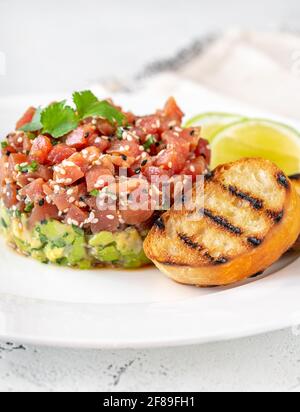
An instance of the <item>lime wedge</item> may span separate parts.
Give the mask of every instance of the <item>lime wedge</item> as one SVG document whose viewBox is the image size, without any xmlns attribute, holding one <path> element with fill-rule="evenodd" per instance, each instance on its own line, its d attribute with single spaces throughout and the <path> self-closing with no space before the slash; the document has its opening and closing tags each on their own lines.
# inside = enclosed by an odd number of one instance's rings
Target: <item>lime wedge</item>
<svg viewBox="0 0 300 412">
<path fill-rule="evenodd" d="M 213 136 L 225 127 L 236 122 L 244 120 L 243 116 L 233 114 L 221 113 L 216 112 L 212 113 L 206 113 L 195 116 L 186 123 L 185 127 L 195 127 L 202 126 L 202 137 L 206 139 L 210 142 L 213 140 Z"/>
<path fill-rule="evenodd" d="M 238 160 L 244 157 L 260 157 L 268 159 L 277 164 L 288 176 L 300 172 L 300 134 L 297 130 L 293 129 L 288 126 L 267 120 L 259 119 L 253 119 L 251 120 L 245 120 L 228 126 L 216 133 L 211 144 L 212 154 L 212 169 L 221 164 Z"/>
</svg>

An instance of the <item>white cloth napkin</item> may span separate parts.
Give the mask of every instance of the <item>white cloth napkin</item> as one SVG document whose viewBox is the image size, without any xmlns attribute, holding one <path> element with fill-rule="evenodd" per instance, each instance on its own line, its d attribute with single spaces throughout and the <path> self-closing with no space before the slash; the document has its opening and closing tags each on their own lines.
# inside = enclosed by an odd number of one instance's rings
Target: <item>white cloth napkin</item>
<svg viewBox="0 0 300 412">
<path fill-rule="evenodd" d="M 282 33 L 266 33 L 231 31 L 215 42 L 202 54 L 179 68 L 178 73 L 182 77 L 201 84 L 212 90 L 235 99 L 279 115 L 299 119 L 300 113 L 300 37 L 295 35 Z"/>
</svg>

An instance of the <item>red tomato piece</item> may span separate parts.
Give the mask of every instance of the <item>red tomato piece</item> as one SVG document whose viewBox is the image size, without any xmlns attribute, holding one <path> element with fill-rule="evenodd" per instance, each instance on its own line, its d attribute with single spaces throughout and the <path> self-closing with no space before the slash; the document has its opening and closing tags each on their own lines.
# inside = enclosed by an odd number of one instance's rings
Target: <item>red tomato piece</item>
<svg viewBox="0 0 300 412">
<path fill-rule="evenodd" d="M 24 163 L 28 163 L 28 157 L 25 155 L 21 153 L 14 153 L 16 154 L 11 154 L 8 161 L 9 163 L 9 169 L 12 175 L 14 176 L 16 173 L 16 166 L 21 164 Z"/>
<path fill-rule="evenodd" d="M 97 136 L 97 133 L 95 133 L 95 127 L 90 124 L 85 124 L 87 125 L 80 126 L 78 127 L 70 133 L 68 135 L 66 139 L 66 144 L 71 147 L 78 149 L 82 149 L 88 146 L 89 144 L 89 139 L 90 139 Z"/>
<path fill-rule="evenodd" d="M 87 191 L 90 192 L 94 190 L 95 189 L 101 189 L 109 185 L 109 184 L 114 182 L 114 179 L 112 174 L 110 170 L 105 168 L 102 166 L 94 166 L 88 171 L 86 175 Z"/>
<path fill-rule="evenodd" d="M 191 151 L 195 151 L 198 145 L 201 135 L 201 128 L 186 128 L 188 129 L 183 129 L 180 135 L 181 139 L 186 142 L 188 142 L 190 146 L 189 149 Z"/>
<path fill-rule="evenodd" d="M 151 116 L 146 116 L 141 118 L 137 120 L 136 124 L 138 128 L 142 131 L 144 135 L 153 135 L 158 133 L 161 127 L 160 118 L 158 115 L 149 115 Z"/>
<path fill-rule="evenodd" d="M 166 177 L 171 177 L 171 172 L 170 170 L 166 170 L 156 166 L 152 165 L 148 166 L 147 165 L 143 173 L 144 175 L 150 183 L 152 177 L 158 177 L 158 178 L 163 176 Z"/>
<path fill-rule="evenodd" d="M 150 167 L 152 164 L 152 159 L 150 155 L 149 154 L 145 154 L 142 158 L 141 155 L 130 167 L 128 173 L 129 171 L 129 176 L 133 176 L 138 174 L 141 173 L 143 174 L 146 168 Z"/>
<path fill-rule="evenodd" d="M 84 177 L 84 173 L 79 166 L 74 163 L 73 161 L 69 160 L 70 158 L 65 160 L 60 164 L 54 167 L 54 172 L 53 179 L 58 183 L 67 186 L 71 185 L 75 182 Z"/>
<path fill-rule="evenodd" d="M 7 183 L 2 190 L 3 190 L 3 194 L 2 196 L 4 204 L 6 208 L 10 208 L 18 204 L 17 195 L 17 187 L 15 183 Z"/>
<path fill-rule="evenodd" d="M 65 193 L 53 194 L 50 197 L 52 201 L 55 205 L 60 211 L 64 211 L 70 208 L 69 196 L 64 192 Z"/>
<path fill-rule="evenodd" d="M 190 140 L 185 138 L 182 134 L 182 132 L 178 132 L 171 130 L 173 131 L 168 131 L 163 133 L 162 136 L 162 142 L 166 144 L 168 149 L 174 149 L 174 150 L 179 152 L 181 155 L 187 159 L 189 155 L 190 151 L 190 147 L 191 145 Z"/>
<path fill-rule="evenodd" d="M 126 210 L 120 210 L 121 216 L 125 223 L 131 225 L 137 225 L 142 223 L 150 219 L 154 212 L 151 206 L 150 186 L 146 179 L 133 178 L 128 180 L 127 185 L 128 186 L 127 191 L 128 195 L 126 195 L 127 203 L 126 202 L 123 208 Z"/>
<path fill-rule="evenodd" d="M 24 132 L 18 132 L 16 133 L 12 133 L 8 135 L 7 139 L 9 146 L 16 150 L 14 151 L 21 152 L 25 152 L 30 151 L 32 144 L 32 142 Z"/>
<path fill-rule="evenodd" d="M 38 203 L 40 200 L 45 198 L 45 194 L 43 188 L 44 183 L 43 179 L 39 178 L 30 183 L 24 187 L 19 191 L 19 194 L 23 197 L 27 197 L 31 202 Z"/>
<path fill-rule="evenodd" d="M 131 225 L 137 225 L 143 223 L 147 221 L 153 216 L 154 212 L 154 211 L 137 210 L 137 211 L 129 209 L 125 211 L 121 211 L 121 214 L 122 218 L 126 224 Z"/>
<path fill-rule="evenodd" d="M 101 211 L 97 210 L 94 212 L 95 218 L 94 223 L 91 223 L 91 229 L 94 234 L 98 233 L 102 231 L 107 231 L 114 232 L 118 230 L 119 226 L 120 225 L 118 216 L 116 211 L 105 210 Z"/>
<path fill-rule="evenodd" d="M 41 164 L 46 164 L 48 159 L 48 156 L 51 151 L 53 147 L 51 141 L 49 137 L 43 135 L 39 135 L 33 142 L 32 147 L 29 154 L 29 159 L 32 161 L 36 161 Z"/>
<path fill-rule="evenodd" d="M 177 104 L 176 100 L 172 97 L 170 98 L 169 98 L 165 106 L 163 111 L 165 116 L 170 119 L 173 119 L 180 122 L 181 124 L 184 114 L 181 110 Z"/>
<path fill-rule="evenodd" d="M 16 149 L 13 147 L 9 145 L 5 147 L 6 148 L 1 149 L 2 156 L 8 156 L 13 153 L 16 153 Z"/>
<path fill-rule="evenodd" d="M 85 211 L 81 209 L 74 205 L 72 205 L 69 210 L 66 216 L 65 221 L 68 224 L 72 224 L 72 223 L 77 225 L 84 223 L 85 220 L 87 219 L 89 214 Z"/>
<path fill-rule="evenodd" d="M 101 154 L 100 149 L 94 146 L 90 146 L 82 150 L 81 154 L 86 161 L 87 162 L 90 164 L 97 160 L 99 160 Z"/>
<path fill-rule="evenodd" d="M 58 217 L 58 211 L 57 207 L 51 204 L 46 203 L 42 206 L 38 205 L 37 203 L 33 209 L 28 221 L 29 226 L 32 230 L 34 228 L 36 224 L 40 223 L 49 219 L 57 219 Z"/>
<path fill-rule="evenodd" d="M 75 153 L 67 159 L 66 160 L 73 163 L 81 169 L 83 173 L 86 173 L 89 167 L 89 162 L 83 157 L 82 153 L 77 153 L 79 152 Z"/>
<path fill-rule="evenodd" d="M 100 133 L 105 136 L 111 136 L 115 134 L 116 128 L 110 123 L 107 120 L 103 119 L 99 119 L 97 122 L 97 128 Z"/>
<path fill-rule="evenodd" d="M 64 160 L 68 158 L 73 154 L 76 153 L 76 149 L 70 147 L 65 144 L 61 143 L 53 147 L 51 151 L 48 156 L 48 160 L 49 164 L 53 165 L 61 163 Z"/>
<path fill-rule="evenodd" d="M 34 107 L 31 107 L 27 109 L 27 110 L 17 123 L 16 126 L 16 130 L 18 130 L 22 127 L 31 122 L 35 114 L 36 110 Z"/>
<path fill-rule="evenodd" d="M 135 157 L 139 156 L 142 152 L 142 151 L 137 141 L 130 141 L 125 140 L 121 141 L 117 141 L 113 142 L 111 147 L 110 148 L 107 152 L 111 154 L 131 157 Z"/>
<path fill-rule="evenodd" d="M 16 176 L 16 180 L 19 186 L 22 187 L 26 186 L 28 184 L 34 179 L 42 178 L 44 181 L 48 181 L 53 178 L 53 171 L 46 166 L 42 165 L 39 165 L 37 170 L 35 172 L 29 173 L 23 173 Z"/>
<path fill-rule="evenodd" d="M 209 144 L 207 140 L 201 138 L 198 143 L 198 145 L 195 152 L 196 156 L 203 156 L 206 161 L 206 162 L 209 166 L 211 159 L 211 150 L 209 146 Z"/>
<path fill-rule="evenodd" d="M 155 164 L 156 166 L 161 167 L 166 170 L 170 170 L 172 174 L 176 174 L 181 172 L 185 165 L 186 159 L 186 154 L 173 149 L 165 149 L 159 153 L 156 159 Z"/>
<path fill-rule="evenodd" d="M 109 149 L 110 145 L 110 140 L 109 142 L 108 138 L 104 138 L 94 134 L 88 138 L 88 145 L 91 146 L 97 147 L 100 151 L 100 153 L 104 153 L 105 151 Z"/>
<path fill-rule="evenodd" d="M 198 176 L 204 175 L 203 174 L 207 168 L 207 164 L 205 160 L 201 155 L 200 157 L 196 158 L 197 159 L 187 161 L 186 165 L 182 171 L 181 175 L 193 176 L 194 179 Z"/>
</svg>

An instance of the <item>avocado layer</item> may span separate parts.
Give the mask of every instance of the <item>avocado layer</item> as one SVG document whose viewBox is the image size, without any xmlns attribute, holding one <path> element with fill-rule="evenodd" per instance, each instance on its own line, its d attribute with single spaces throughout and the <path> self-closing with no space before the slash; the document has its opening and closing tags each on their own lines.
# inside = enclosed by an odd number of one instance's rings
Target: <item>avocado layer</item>
<svg viewBox="0 0 300 412">
<path fill-rule="evenodd" d="M 32 230 L 28 230 L 28 220 L 26 214 L 17 214 L 0 204 L 0 230 L 6 238 L 9 244 L 15 248 L 21 253 L 31 257 L 44 263 L 50 263 L 83 269 L 88 269 L 99 266 L 111 266 L 132 269 L 141 267 L 149 264 L 150 262 L 146 257 L 143 248 L 143 241 L 146 234 L 142 235 L 133 227 L 129 227 L 122 232 L 113 233 L 107 232 L 101 232 L 93 236 L 85 234 L 85 231 L 75 226 L 67 225 L 55 220 L 48 220 L 39 224 Z"/>
</svg>

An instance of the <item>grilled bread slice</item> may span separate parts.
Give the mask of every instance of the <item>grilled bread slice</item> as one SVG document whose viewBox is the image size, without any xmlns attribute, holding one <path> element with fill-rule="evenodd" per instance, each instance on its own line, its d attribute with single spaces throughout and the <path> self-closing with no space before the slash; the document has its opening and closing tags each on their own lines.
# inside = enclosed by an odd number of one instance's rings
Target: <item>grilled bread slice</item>
<svg viewBox="0 0 300 412">
<path fill-rule="evenodd" d="M 206 176 L 204 187 L 204 197 L 201 211 L 197 206 L 193 211 L 185 209 L 180 212 L 172 209 L 163 215 L 156 223 L 145 240 L 144 247 L 147 255 L 160 270 L 179 283 L 208 287 L 231 284 L 255 275 L 263 271 L 280 258 L 295 242 L 300 232 L 300 203 L 298 194 L 288 177 L 271 162 L 258 158 L 249 158 L 218 167 L 215 171 Z M 194 187 L 192 195 L 196 196 Z"/>
<path fill-rule="evenodd" d="M 297 174 L 292 176 L 291 175 L 290 179 L 292 182 L 296 190 L 300 197 L 300 174 Z M 299 236 L 295 244 L 293 245 L 292 250 L 295 251 L 300 252 L 300 238 Z M 299 217 L 300 219 L 300 216 Z"/>
</svg>

